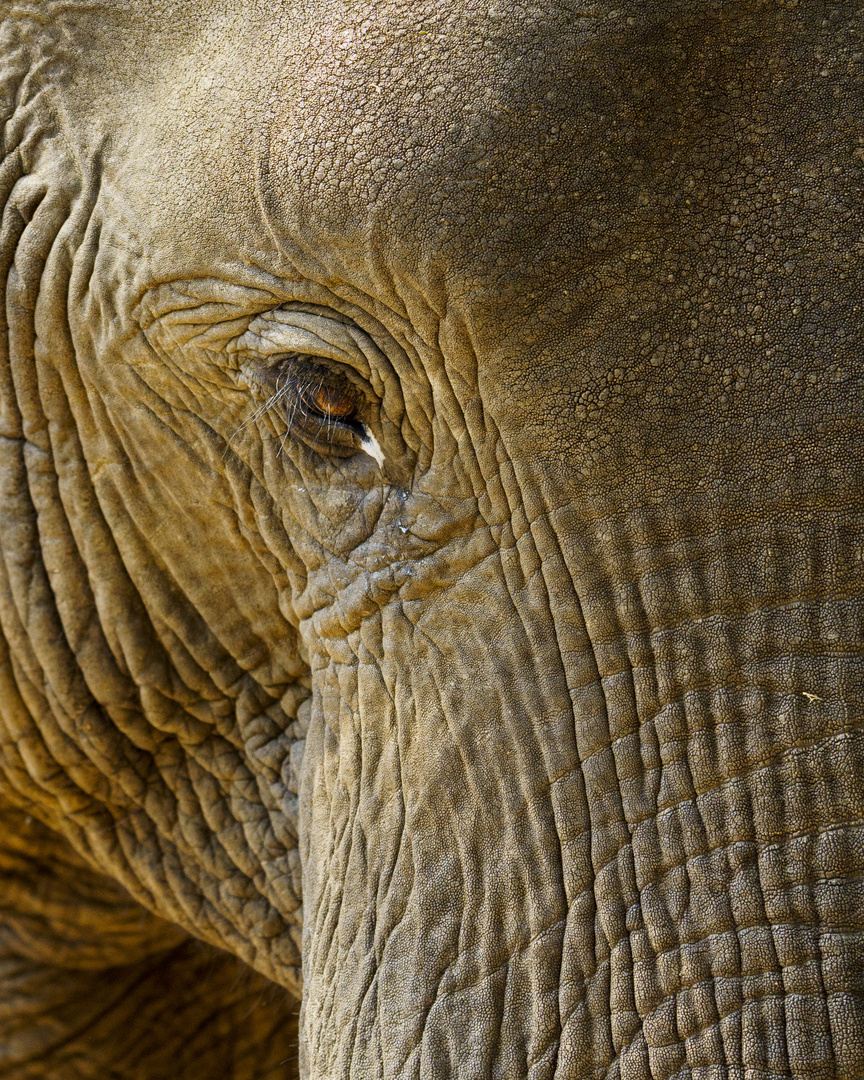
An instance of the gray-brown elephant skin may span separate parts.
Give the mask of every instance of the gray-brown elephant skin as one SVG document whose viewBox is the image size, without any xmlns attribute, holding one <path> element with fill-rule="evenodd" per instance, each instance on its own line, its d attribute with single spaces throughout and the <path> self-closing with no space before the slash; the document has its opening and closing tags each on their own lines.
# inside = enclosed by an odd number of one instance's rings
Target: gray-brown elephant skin
<svg viewBox="0 0 864 1080">
<path fill-rule="evenodd" d="M 804 0 L 389 0 L 365 5 L 349 0 L 0 0 L 0 1080 L 858 1080 L 864 1077 L 864 6 Z"/>
</svg>

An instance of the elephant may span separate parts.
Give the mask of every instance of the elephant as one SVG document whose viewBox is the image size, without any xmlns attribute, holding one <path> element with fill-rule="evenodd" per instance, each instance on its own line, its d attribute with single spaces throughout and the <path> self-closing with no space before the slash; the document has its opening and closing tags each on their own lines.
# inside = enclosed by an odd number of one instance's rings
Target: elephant
<svg viewBox="0 0 864 1080">
<path fill-rule="evenodd" d="M 2 0 L 0 238 L 0 1076 L 14 1080 L 479 1080 L 859 1080 L 864 1074 L 864 341 L 864 8 L 825 0 L 267 0 Z"/>
</svg>

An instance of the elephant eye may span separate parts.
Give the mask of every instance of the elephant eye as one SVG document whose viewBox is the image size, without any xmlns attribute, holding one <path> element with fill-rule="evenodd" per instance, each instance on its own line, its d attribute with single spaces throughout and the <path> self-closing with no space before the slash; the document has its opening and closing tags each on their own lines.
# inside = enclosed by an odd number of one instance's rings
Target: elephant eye
<svg viewBox="0 0 864 1080">
<path fill-rule="evenodd" d="M 296 386 L 296 392 L 299 400 L 307 413 L 328 421 L 350 422 L 356 420 L 358 407 L 357 397 L 349 388 L 334 382 L 321 381 L 311 384 L 298 380 Z"/>
<path fill-rule="evenodd" d="M 296 441 L 326 457 L 348 458 L 361 453 L 369 456 L 383 469 L 385 455 L 372 430 L 380 421 L 380 398 L 363 372 L 370 370 L 369 357 L 385 359 L 373 342 L 360 329 L 329 310 L 310 305 L 294 305 L 263 312 L 251 320 L 246 331 L 238 337 L 232 350 L 240 359 L 238 377 L 257 403 L 239 431 L 263 417 L 271 431 L 278 434 L 278 453 Z"/>
<path fill-rule="evenodd" d="M 252 362 L 245 364 L 243 370 L 249 383 L 258 390 L 264 400 L 252 417 L 256 419 L 266 413 L 277 417 L 285 427 L 285 438 L 289 433 L 325 455 L 350 456 L 361 450 L 370 453 L 366 445 L 370 437 L 365 425 L 370 399 L 353 380 L 341 371 L 321 362 L 317 357 L 301 354 L 290 354 L 265 364 Z M 282 437 L 280 451 L 286 443 Z"/>
</svg>

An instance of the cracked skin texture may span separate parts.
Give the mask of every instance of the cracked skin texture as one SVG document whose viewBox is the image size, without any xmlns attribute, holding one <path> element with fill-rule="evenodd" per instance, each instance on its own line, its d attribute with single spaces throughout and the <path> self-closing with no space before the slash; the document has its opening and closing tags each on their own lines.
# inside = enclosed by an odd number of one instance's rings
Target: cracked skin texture
<svg viewBox="0 0 864 1080">
<path fill-rule="evenodd" d="M 299 1073 L 310 1080 L 776 1080 L 856 1080 L 864 1074 L 864 903 L 862 220 L 864 25 L 860 5 L 789 0 L 406 3 L 2 2 L 0 200 L 0 1077 L 12 1080 L 267 1080 Z M 385 456 L 381 468 L 345 424 L 314 425 L 285 357 L 297 355 L 324 388 L 335 377 Z M 266 407 L 266 385 L 287 387 L 283 405 Z"/>
</svg>

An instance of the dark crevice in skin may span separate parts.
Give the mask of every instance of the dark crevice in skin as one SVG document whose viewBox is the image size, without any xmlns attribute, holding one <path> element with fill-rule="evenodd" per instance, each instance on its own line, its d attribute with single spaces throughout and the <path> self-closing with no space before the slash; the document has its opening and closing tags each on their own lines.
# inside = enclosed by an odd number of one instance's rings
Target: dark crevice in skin
<svg viewBox="0 0 864 1080">
<path fill-rule="evenodd" d="M 4 1063 L 0 1063 L 0 1075 L 11 1079 L 39 1077 L 45 1080 L 76 1080 L 108 1075 L 127 1080 L 145 1080 L 149 1077 L 167 1075 L 190 1080 L 205 1075 L 244 1080 L 287 1080 L 296 1075 L 296 1007 L 289 998 L 277 1002 L 266 982 L 247 971 L 233 958 L 207 953 L 207 947 L 195 944 L 155 957 L 150 964 L 95 973 L 52 972 L 69 999 L 54 989 L 44 1018 L 32 1012 L 33 995 L 45 994 L 51 969 L 34 967 L 30 978 L 25 981 L 26 964 L 15 961 L 14 993 L 18 996 L 21 1024 L 5 1009 Z M 0 981 L 9 966 L 0 961 Z M 47 1036 L 34 1046 L 42 1026 Z"/>
<path fill-rule="evenodd" d="M 1 835 L 0 846 L 0 954 L 0 1076 L 66 1080 L 109 1075 L 126 1080 L 140 1080 L 168 1074 L 189 1080 L 205 1075 L 244 1080 L 291 1078 L 296 1070 L 297 1006 L 283 991 L 255 975 L 231 957 L 189 940 L 181 931 L 143 911 L 114 881 L 93 872 L 56 833 L 6 804 L 0 810 Z"/>
</svg>

